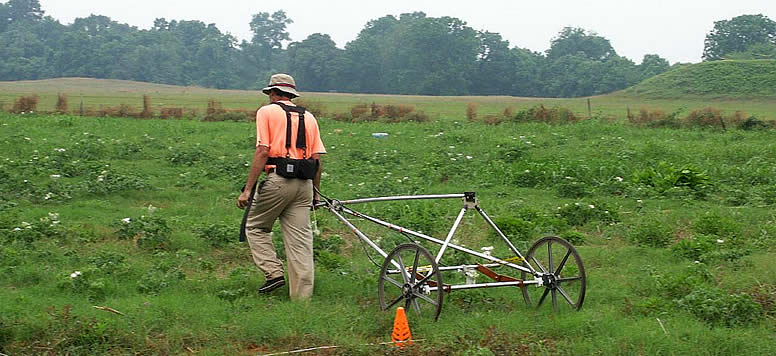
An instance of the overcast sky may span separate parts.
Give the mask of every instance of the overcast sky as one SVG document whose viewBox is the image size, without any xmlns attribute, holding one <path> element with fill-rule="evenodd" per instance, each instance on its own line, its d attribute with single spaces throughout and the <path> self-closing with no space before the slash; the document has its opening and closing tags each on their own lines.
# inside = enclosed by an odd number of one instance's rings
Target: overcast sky
<svg viewBox="0 0 776 356">
<path fill-rule="evenodd" d="M 776 0 L 630 0 L 560 1 L 499 0 L 481 1 L 424 0 L 342 1 L 300 0 L 273 1 L 241 0 L 134 0 L 126 1 L 104 0 L 40 0 L 44 12 L 65 24 L 70 24 L 76 18 L 92 14 L 108 16 L 116 21 L 146 29 L 151 27 L 155 18 L 163 17 L 169 20 L 196 20 L 216 24 L 220 30 L 230 33 L 241 40 L 250 38 L 249 22 L 254 13 L 282 10 L 295 22 L 287 28 L 293 41 L 301 41 L 314 32 L 329 34 L 339 47 L 354 39 L 368 21 L 390 14 L 397 15 L 408 12 L 421 11 L 432 17 L 450 16 L 462 19 L 475 29 L 499 33 L 514 46 L 544 52 L 548 47 L 551 40 L 565 26 L 581 27 L 596 32 L 610 40 L 617 53 L 640 63 L 644 54 L 658 54 L 672 62 L 700 62 L 705 35 L 713 28 L 713 22 L 745 14 L 762 14 L 776 21 Z"/>
</svg>

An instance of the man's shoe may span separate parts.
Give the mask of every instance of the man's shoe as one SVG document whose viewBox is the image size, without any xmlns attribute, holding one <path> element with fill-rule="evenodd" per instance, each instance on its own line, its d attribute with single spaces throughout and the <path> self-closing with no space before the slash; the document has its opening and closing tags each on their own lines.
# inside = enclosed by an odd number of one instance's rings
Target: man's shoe
<svg viewBox="0 0 776 356">
<path fill-rule="evenodd" d="M 285 281 L 283 276 L 272 279 L 268 280 L 267 280 L 263 286 L 258 289 L 259 293 L 268 293 L 276 289 L 285 285 Z"/>
</svg>

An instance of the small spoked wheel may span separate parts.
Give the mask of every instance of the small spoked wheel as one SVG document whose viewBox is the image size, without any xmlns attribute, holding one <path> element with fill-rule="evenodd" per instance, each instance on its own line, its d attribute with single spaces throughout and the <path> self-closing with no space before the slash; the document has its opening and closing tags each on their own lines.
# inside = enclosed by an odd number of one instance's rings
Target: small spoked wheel
<svg viewBox="0 0 776 356">
<path fill-rule="evenodd" d="M 381 309 L 386 310 L 402 306 L 408 313 L 411 309 L 420 318 L 437 320 L 441 311 L 443 299 L 443 287 L 441 275 L 436 262 L 428 250 L 419 245 L 408 243 L 398 246 L 389 253 L 382 266 L 378 283 L 378 295 Z"/>
<path fill-rule="evenodd" d="M 539 308 L 545 305 L 552 305 L 553 311 L 572 310 L 579 310 L 584 302 L 586 283 L 586 274 L 580 256 L 574 247 L 564 239 L 554 236 L 548 236 L 542 238 L 532 245 L 525 257 L 527 261 L 535 269 L 542 274 L 542 286 L 526 285 L 522 287 L 522 293 L 527 304 Z M 534 279 L 529 273 L 523 272 L 521 277 L 525 280 Z"/>
</svg>

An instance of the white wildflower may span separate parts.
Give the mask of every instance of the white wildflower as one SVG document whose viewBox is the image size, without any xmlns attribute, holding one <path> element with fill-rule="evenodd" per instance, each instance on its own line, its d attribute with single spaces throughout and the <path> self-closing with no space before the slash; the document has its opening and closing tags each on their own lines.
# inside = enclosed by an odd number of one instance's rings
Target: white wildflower
<svg viewBox="0 0 776 356">
<path fill-rule="evenodd" d="M 22 224 L 21 222 L 23 228 L 27 229 L 31 229 L 32 228 L 32 224 L 24 221 L 22 221 Z"/>
<path fill-rule="evenodd" d="M 148 205 L 147 209 L 150 214 L 152 214 L 159 208 L 152 206 L 154 205 L 149 204 L 149 207 Z"/>
<path fill-rule="evenodd" d="M 54 196 L 53 193 L 49 192 L 44 196 L 44 200 L 48 200 L 52 198 Z"/>
<path fill-rule="evenodd" d="M 624 179 L 623 178 L 618 176 L 618 177 L 613 178 L 619 182 L 623 182 Z"/>
<path fill-rule="evenodd" d="M 457 161 L 457 159 L 455 158 L 450 158 L 452 162 L 453 161 Z"/>
<path fill-rule="evenodd" d="M 61 175 L 59 174 L 53 174 L 49 176 L 51 177 L 50 178 L 54 179 L 61 178 Z"/>
<path fill-rule="evenodd" d="M 452 145 L 451 146 L 450 144 L 449 149 L 453 149 L 456 147 Z"/>
<path fill-rule="evenodd" d="M 592 204 L 591 204 L 587 206 L 590 207 L 588 208 L 595 209 L 595 206 Z"/>
<path fill-rule="evenodd" d="M 358 186 L 362 186 L 366 183 L 362 182 L 358 184 Z"/>
<path fill-rule="evenodd" d="M 717 239 L 716 242 L 718 243 L 722 243 L 725 241 L 721 239 Z"/>
<path fill-rule="evenodd" d="M 18 227 L 17 227 L 12 230 L 14 231 L 21 231 L 22 229 Z"/>
<path fill-rule="evenodd" d="M 473 157 L 469 155 L 468 156 L 467 154 L 466 159 L 471 160 Z"/>
<path fill-rule="evenodd" d="M 407 180 L 410 178 L 407 176 L 405 176 L 401 179 L 403 180 Z"/>
<path fill-rule="evenodd" d="M 638 204 L 642 204 L 643 202 L 643 200 L 639 199 L 637 201 Z"/>
<path fill-rule="evenodd" d="M 127 217 L 128 218 L 121 219 L 121 222 L 125 224 L 129 224 L 131 222 L 131 218 Z"/>
<path fill-rule="evenodd" d="M 71 272 L 70 277 L 72 279 L 74 279 L 82 275 L 82 272 L 80 271 L 76 271 L 72 273 Z"/>
</svg>

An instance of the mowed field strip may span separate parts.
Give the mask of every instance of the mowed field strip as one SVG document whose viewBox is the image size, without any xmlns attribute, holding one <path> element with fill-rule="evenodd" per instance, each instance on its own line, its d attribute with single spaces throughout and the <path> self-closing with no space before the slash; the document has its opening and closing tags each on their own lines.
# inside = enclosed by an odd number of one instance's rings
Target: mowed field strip
<svg viewBox="0 0 776 356">
<path fill-rule="evenodd" d="M 180 107 L 204 111 L 209 100 L 216 100 L 228 109 L 256 109 L 262 103 L 266 103 L 266 96 L 257 90 L 220 90 L 197 87 L 186 87 L 117 80 L 81 78 L 67 78 L 30 81 L 0 82 L 0 102 L 8 109 L 20 95 L 38 95 L 40 99 L 38 110 L 54 111 L 58 93 L 67 94 L 70 111 L 78 110 L 83 100 L 84 107 L 117 106 L 123 104 L 141 108 L 143 95 L 150 96 L 154 107 Z M 329 114 L 349 112 L 352 107 L 359 104 L 412 105 L 432 118 L 445 119 L 466 119 L 466 108 L 469 103 L 477 103 L 479 115 L 501 115 L 505 109 L 510 107 L 517 111 L 538 105 L 566 107 L 583 117 L 587 116 L 587 98 L 525 98 L 500 96 L 474 97 L 461 96 L 457 97 L 330 93 L 307 93 L 302 91 L 304 100 L 322 104 Z M 730 113 L 740 111 L 768 120 L 776 119 L 776 98 L 761 98 L 750 100 L 739 98 L 678 97 L 674 99 L 647 99 L 615 93 L 609 95 L 590 97 L 592 115 L 620 119 L 625 117 L 629 108 L 633 113 L 643 108 L 649 110 L 661 110 L 667 113 L 679 111 L 684 115 L 693 110 L 711 107 Z"/>
</svg>

